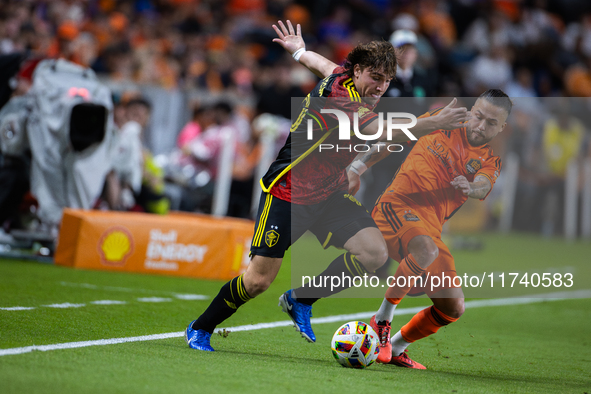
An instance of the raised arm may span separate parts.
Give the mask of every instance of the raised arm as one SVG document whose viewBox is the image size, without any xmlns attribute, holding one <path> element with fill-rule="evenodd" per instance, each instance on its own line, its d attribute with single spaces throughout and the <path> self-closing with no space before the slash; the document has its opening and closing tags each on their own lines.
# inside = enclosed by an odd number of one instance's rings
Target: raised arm
<svg viewBox="0 0 591 394">
<path fill-rule="evenodd" d="M 305 43 L 301 34 L 301 27 L 297 23 L 297 34 L 294 30 L 293 26 L 289 20 L 286 20 L 287 26 L 281 21 L 278 22 L 279 27 L 276 25 L 271 25 L 279 37 L 272 40 L 280 45 L 301 64 L 307 68 L 320 78 L 324 78 L 332 74 L 332 72 L 338 65 L 321 55 L 312 51 L 305 50 Z"/>
<path fill-rule="evenodd" d="M 383 130 L 379 142 L 373 145 L 368 151 L 358 154 L 350 166 L 347 172 L 349 183 L 349 193 L 354 194 L 358 191 L 360 184 L 360 176 L 370 167 L 387 156 L 390 152 L 387 148 L 390 143 L 394 143 L 405 142 L 410 140 L 409 136 L 399 129 L 392 132 L 392 138 L 386 141 L 387 133 Z M 444 109 L 434 116 L 417 119 L 417 125 L 408 129 L 417 139 L 430 133 L 436 130 L 452 130 L 461 127 L 463 122 L 469 120 L 470 114 L 465 107 L 454 108 L 457 101 L 455 97 Z M 375 135 L 378 129 L 378 120 L 376 119 L 362 130 L 361 133 Z M 481 184 L 475 185 L 472 194 L 478 196 L 483 193 Z M 397 119 L 397 124 L 407 123 L 409 119 Z M 488 185 L 490 191 L 490 183 L 486 181 Z M 484 194 L 488 193 L 488 189 Z"/>
<path fill-rule="evenodd" d="M 407 129 L 418 139 L 436 130 L 452 130 L 461 127 L 463 123 L 470 119 L 470 114 L 465 107 L 461 107 L 455 108 L 457 101 L 455 97 L 447 106 L 440 111 L 437 115 L 418 119 L 416 125 Z M 392 143 L 409 141 L 410 137 L 399 128 L 392 131 L 392 138 L 387 141 Z M 375 135 L 379 127 L 378 120 L 376 119 L 359 132 L 367 135 Z M 408 118 L 393 119 L 398 124 L 410 123 Z M 384 129 L 379 140 L 386 141 L 387 135 Z"/>
</svg>

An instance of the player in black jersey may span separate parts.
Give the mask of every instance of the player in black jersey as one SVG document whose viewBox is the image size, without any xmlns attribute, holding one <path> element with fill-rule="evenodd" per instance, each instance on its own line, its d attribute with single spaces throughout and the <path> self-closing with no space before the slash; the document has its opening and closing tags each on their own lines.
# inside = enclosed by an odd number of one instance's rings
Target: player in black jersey
<svg viewBox="0 0 591 394">
<path fill-rule="evenodd" d="M 286 250 L 307 230 L 311 230 L 325 248 L 331 245 L 345 249 L 345 253 L 335 259 L 321 275 L 354 278 L 375 270 L 387 261 L 388 253 L 384 239 L 367 210 L 349 193 L 346 169 L 349 165 L 360 173 L 364 170 L 360 162 L 351 164 L 356 152 L 343 151 L 326 154 L 317 149 L 320 143 L 338 142 L 352 144 L 365 142 L 356 137 L 340 142 L 336 116 L 325 115 L 310 140 L 306 137 L 308 121 L 323 109 L 341 109 L 353 121 L 353 114 L 358 114 L 358 130 L 363 135 L 376 135 L 379 129 L 378 116 L 372 111 L 396 74 L 397 52 L 388 41 L 375 41 L 357 45 L 348 55 L 344 65 L 340 66 L 312 51 L 306 51 L 299 24 L 296 31 L 288 20 L 287 26 L 280 21 L 274 28 L 278 36 L 274 41 L 280 45 L 298 61 L 322 79 L 304 101 L 285 144 L 261 181 L 263 191 L 258 210 L 251 250 L 252 259 L 245 273 L 227 282 L 203 314 L 186 328 L 186 340 L 191 348 L 211 352 L 210 338 L 216 326 L 231 316 L 244 303 L 265 291 L 276 277 Z M 314 294 L 304 293 L 302 288 L 289 290 L 280 297 L 279 304 L 294 322 L 296 328 L 306 340 L 312 342 L 316 339 L 310 324 L 311 309 L 313 302 L 346 289 L 346 280 L 343 285 L 335 288 L 317 288 Z M 435 130 L 457 128 L 468 116 L 465 108 L 453 108 L 455 100 L 436 116 L 418 120 L 411 132 L 418 138 Z M 410 138 L 401 130 L 394 130 L 390 142 L 403 142 Z M 297 174 L 292 171 L 296 166 Z"/>
</svg>

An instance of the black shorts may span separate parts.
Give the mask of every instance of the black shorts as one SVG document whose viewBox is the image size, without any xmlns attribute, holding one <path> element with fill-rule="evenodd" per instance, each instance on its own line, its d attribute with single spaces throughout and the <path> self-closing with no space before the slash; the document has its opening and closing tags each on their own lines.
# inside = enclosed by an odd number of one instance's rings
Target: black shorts
<svg viewBox="0 0 591 394">
<path fill-rule="evenodd" d="M 325 201 L 311 205 L 294 204 L 280 199 L 268 193 L 262 192 L 255 224 L 255 231 L 250 251 L 251 255 L 258 255 L 277 258 L 282 258 L 287 249 L 308 230 L 314 234 L 325 249 L 331 246 L 342 248 L 348 239 L 362 229 L 370 227 L 377 227 L 370 214 L 355 197 L 345 192 L 337 192 L 333 194 Z"/>
</svg>

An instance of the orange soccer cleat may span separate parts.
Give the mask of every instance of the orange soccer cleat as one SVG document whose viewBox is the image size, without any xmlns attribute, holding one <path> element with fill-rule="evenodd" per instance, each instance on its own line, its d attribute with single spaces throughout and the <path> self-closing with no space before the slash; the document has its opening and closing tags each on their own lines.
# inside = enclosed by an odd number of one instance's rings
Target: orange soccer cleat
<svg viewBox="0 0 591 394">
<path fill-rule="evenodd" d="M 389 322 L 385 321 L 376 322 L 375 315 L 371 317 L 370 324 L 373 330 L 377 333 L 380 343 L 380 351 L 376 361 L 379 363 L 389 363 L 392 357 L 392 346 L 390 342 L 390 332 L 391 326 Z"/>
<path fill-rule="evenodd" d="M 426 369 L 426 367 L 421 364 L 410 359 L 407 354 L 407 350 L 403 351 L 399 356 L 393 356 L 392 355 L 391 360 L 388 364 L 393 364 L 402 367 L 414 369 Z"/>
</svg>

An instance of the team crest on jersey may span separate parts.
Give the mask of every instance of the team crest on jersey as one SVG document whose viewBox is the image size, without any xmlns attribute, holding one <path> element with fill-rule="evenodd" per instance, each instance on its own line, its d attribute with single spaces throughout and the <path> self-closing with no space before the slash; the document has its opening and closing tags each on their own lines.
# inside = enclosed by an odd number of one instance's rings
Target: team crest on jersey
<svg viewBox="0 0 591 394">
<path fill-rule="evenodd" d="M 470 159 L 466 165 L 466 168 L 469 173 L 474 174 L 479 171 L 482 167 L 481 163 L 479 160 L 475 159 Z"/>
<path fill-rule="evenodd" d="M 367 108 L 363 107 L 359 107 L 358 112 L 359 118 L 365 117 L 364 116 L 368 113 L 372 111 Z"/>
<path fill-rule="evenodd" d="M 270 247 L 272 247 L 276 245 L 280 236 L 280 234 L 274 230 L 270 230 L 265 233 L 265 243 Z"/>
<path fill-rule="evenodd" d="M 420 218 L 414 214 L 412 213 L 407 213 L 403 215 L 403 218 L 407 221 L 420 221 Z"/>
</svg>

